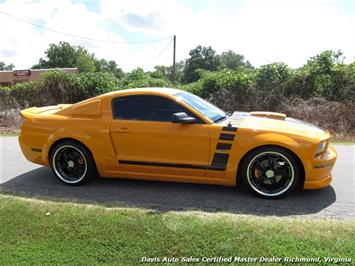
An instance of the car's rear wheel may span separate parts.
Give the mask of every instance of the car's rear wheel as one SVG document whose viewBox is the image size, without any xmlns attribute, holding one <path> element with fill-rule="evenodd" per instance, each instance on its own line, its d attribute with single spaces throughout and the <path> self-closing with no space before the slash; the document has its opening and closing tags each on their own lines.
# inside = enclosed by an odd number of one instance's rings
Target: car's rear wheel
<svg viewBox="0 0 355 266">
<path fill-rule="evenodd" d="M 51 155 L 51 166 L 54 173 L 59 180 L 64 183 L 70 185 L 78 185 L 82 184 L 86 182 L 96 174 L 96 169 L 94 161 L 92 156 L 90 152 L 86 147 L 81 144 L 74 141 L 65 141 L 56 145 L 53 149 Z"/>
<path fill-rule="evenodd" d="M 283 149 L 275 147 L 263 147 L 249 153 L 245 158 L 242 165 L 242 177 L 245 185 L 249 187 L 253 191 L 262 196 L 273 198 L 282 196 L 294 189 L 299 181 L 299 173 L 300 173 L 297 161 L 292 153 Z"/>
</svg>

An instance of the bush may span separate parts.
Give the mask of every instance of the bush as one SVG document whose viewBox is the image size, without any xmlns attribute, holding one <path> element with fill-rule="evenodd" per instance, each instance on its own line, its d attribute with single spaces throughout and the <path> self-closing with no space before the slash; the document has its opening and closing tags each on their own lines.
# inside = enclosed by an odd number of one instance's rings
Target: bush
<svg viewBox="0 0 355 266">
<path fill-rule="evenodd" d="M 3 87 L 0 90 L 1 107 L 16 108 L 25 108 L 29 106 L 39 106 L 54 105 L 60 103 L 73 103 L 92 97 L 111 91 L 119 89 L 119 80 L 111 74 L 107 73 L 85 73 L 73 75 L 58 69 L 51 71 L 45 72 L 42 77 L 34 81 L 14 84 L 11 88 Z"/>
<path fill-rule="evenodd" d="M 192 92 L 197 95 L 203 98 L 210 98 L 214 94 L 224 91 L 230 91 L 238 95 L 240 99 L 244 98 L 248 94 L 248 90 L 253 87 L 255 79 L 254 70 L 243 67 L 240 67 L 235 70 L 225 69 L 218 72 L 214 72 L 202 70 L 198 70 L 199 74 L 202 77 L 199 81 L 189 84 L 181 86 L 181 89 Z"/>
<path fill-rule="evenodd" d="M 119 85 L 120 83 L 120 88 L 124 89 L 133 88 L 155 87 L 173 87 L 173 84 L 167 79 L 163 77 L 163 76 L 156 72 L 148 73 L 144 73 L 143 69 L 139 68 L 137 68 L 130 73 L 128 74 L 120 80 Z"/>
<path fill-rule="evenodd" d="M 84 73 L 72 75 L 58 69 L 44 73 L 43 77 L 35 81 L 16 84 L 11 87 L 0 87 L 0 110 L 15 108 L 19 109 L 31 106 L 41 106 L 62 103 L 73 103 L 114 90 L 142 87 L 177 87 L 195 94 L 210 101 L 225 110 L 229 111 L 240 110 L 244 111 L 261 110 L 280 112 L 284 112 L 291 116 L 317 124 L 321 125 L 335 132 L 347 132 L 355 135 L 354 123 L 355 81 L 355 63 L 347 65 L 340 60 L 341 52 L 326 51 L 312 58 L 301 68 L 293 70 L 283 63 L 274 63 L 262 66 L 258 69 L 252 69 L 241 66 L 234 70 L 229 69 L 213 72 L 199 69 L 197 74 L 201 77 L 198 81 L 185 85 L 174 85 L 160 72 L 145 73 L 142 68 L 137 68 L 120 79 L 108 73 Z"/>
<path fill-rule="evenodd" d="M 44 84 L 41 84 L 41 81 L 34 81 L 30 82 L 20 83 L 14 85 L 11 88 L 8 92 L 8 107 L 11 108 L 25 108 L 29 106 L 40 106 L 43 104 L 43 100 L 41 98 L 40 91 L 40 87 Z"/>
<path fill-rule="evenodd" d="M 261 66 L 256 72 L 256 78 L 255 76 L 256 84 L 256 88 L 259 90 L 271 93 L 277 93 L 286 96 L 284 89 L 287 81 L 291 75 L 291 70 L 288 66 L 283 63 L 273 63 L 267 65 Z"/>
<path fill-rule="evenodd" d="M 287 105 L 283 107 L 281 111 L 285 113 L 289 116 L 302 120 L 307 121 L 313 124 L 324 128 L 337 135 L 341 134 L 345 137 L 349 137 L 355 134 L 355 102 L 350 102 L 352 101 L 342 103 L 338 102 L 331 102 L 321 98 L 313 98 L 306 101 L 298 99 L 292 102 L 290 100 Z"/>
<path fill-rule="evenodd" d="M 35 89 L 40 92 L 40 97 L 42 102 L 41 105 L 52 105 L 60 103 L 71 103 L 81 99 L 83 94 L 80 84 L 76 75 L 72 75 L 62 71 L 58 69 L 57 70 L 45 72 L 42 78 L 38 82 L 39 87 Z"/>
<path fill-rule="evenodd" d="M 203 91 L 203 87 L 201 81 L 199 81 L 185 85 L 179 87 L 179 89 L 192 93 L 198 96 L 202 97 Z"/>
<path fill-rule="evenodd" d="M 1 87 L 0 85 L 0 110 L 5 109 L 3 108 L 8 108 L 11 104 L 10 96 L 9 94 L 10 88 L 8 87 Z"/>
<path fill-rule="evenodd" d="M 226 111 L 232 112 L 237 111 L 253 111 L 257 110 L 264 111 L 271 111 L 284 113 L 289 117 L 305 121 L 326 129 L 331 132 L 336 140 L 349 141 L 355 141 L 355 101 L 339 102 L 329 101 L 323 98 L 311 98 L 307 100 L 304 100 L 300 98 L 291 98 L 279 97 L 256 90 L 251 90 L 248 99 L 244 102 L 238 101 L 238 96 L 232 92 L 227 90 L 222 90 L 213 94 L 212 94 L 206 99 Z"/>
<path fill-rule="evenodd" d="M 109 92 L 120 89 L 120 82 L 113 74 L 100 72 L 98 73 L 84 73 L 77 75 L 81 92 L 82 92 L 82 98 L 81 100 L 96 96 L 104 93 Z M 74 101 L 75 102 L 79 100 Z"/>
</svg>

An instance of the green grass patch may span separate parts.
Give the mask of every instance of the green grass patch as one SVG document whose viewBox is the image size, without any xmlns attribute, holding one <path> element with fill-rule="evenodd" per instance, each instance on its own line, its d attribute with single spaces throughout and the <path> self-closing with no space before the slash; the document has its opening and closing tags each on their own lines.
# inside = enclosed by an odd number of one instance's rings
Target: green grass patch
<svg viewBox="0 0 355 266">
<path fill-rule="evenodd" d="M 247 216 L 224 213 L 214 214 L 199 212 L 176 212 L 160 213 L 152 210 L 119 208 L 107 208 L 102 206 L 45 201 L 8 195 L 0 195 L 0 215 L 1 219 L 0 234 L 0 265 L 137 265 L 149 258 L 157 260 L 162 264 L 164 259 L 179 260 L 176 264 L 184 264 L 182 260 L 195 260 L 194 266 L 208 263 L 202 260 L 218 258 L 234 260 L 238 258 L 257 258 L 255 265 L 262 264 L 259 259 L 272 257 L 287 258 L 319 258 L 324 262 L 324 257 L 355 259 L 355 221 L 307 220 L 288 218 Z"/>
<path fill-rule="evenodd" d="M 340 145 L 351 146 L 355 145 L 355 142 L 342 142 L 338 141 L 340 142 L 334 141 L 336 142 L 331 142 L 332 146 L 333 144 L 336 145 Z"/>
<path fill-rule="evenodd" d="M 16 137 L 20 136 L 20 133 L 0 133 L 0 137 Z"/>
</svg>

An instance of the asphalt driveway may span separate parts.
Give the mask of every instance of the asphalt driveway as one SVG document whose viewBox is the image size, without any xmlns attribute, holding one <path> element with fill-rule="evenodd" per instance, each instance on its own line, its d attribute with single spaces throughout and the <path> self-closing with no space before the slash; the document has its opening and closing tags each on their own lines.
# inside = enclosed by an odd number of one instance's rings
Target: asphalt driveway
<svg viewBox="0 0 355 266">
<path fill-rule="evenodd" d="M 207 212 L 223 212 L 239 214 L 250 214 L 260 216 L 274 215 L 281 217 L 345 219 L 355 219 L 355 145 L 334 145 L 338 152 L 339 157 L 333 172 L 333 181 L 330 187 L 318 190 L 308 190 L 296 191 L 283 199 L 273 200 L 260 198 L 242 188 L 226 187 L 210 185 L 191 184 L 115 179 L 97 179 L 86 185 L 78 187 L 67 186 L 57 181 L 50 169 L 36 165 L 26 161 L 21 152 L 16 137 L 0 137 L 0 191 L 13 193 L 27 197 L 34 197 L 43 199 L 80 202 L 116 207 L 141 207 L 161 212 L 195 210 Z"/>
</svg>

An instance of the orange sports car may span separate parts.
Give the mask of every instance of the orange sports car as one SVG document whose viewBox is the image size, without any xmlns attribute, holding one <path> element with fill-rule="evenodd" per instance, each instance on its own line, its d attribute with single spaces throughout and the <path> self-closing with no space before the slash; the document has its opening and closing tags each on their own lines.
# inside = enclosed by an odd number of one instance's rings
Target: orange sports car
<svg viewBox="0 0 355 266">
<path fill-rule="evenodd" d="M 236 112 L 229 114 L 193 94 L 176 89 L 156 88 L 146 88 L 117 91 L 105 94 L 74 104 L 61 104 L 54 106 L 29 108 L 20 112 L 24 119 L 19 141 L 23 154 L 29 161 L 52 168 L 54 175 L 67 185 L 77 185 L 86 182 L 98 174 L 103 177 L 142 179 L 164 181 L 203 183 L 233 186 L 241 182 L 257 194 L 267 197 L 277 197 L 287 193 L 299 185 L 306 189 L 322 188 L 329 185 L 332 179 L 331 172 L 338 154 L 329 144 L 331 136 L 329 132 L 313 125 L 290 118 L 283 114 L 270 112 Z"/>
</svg>

